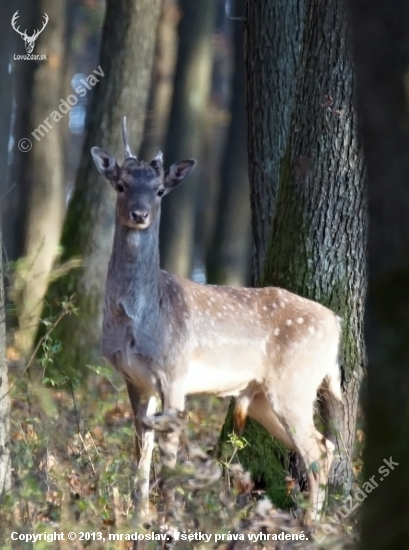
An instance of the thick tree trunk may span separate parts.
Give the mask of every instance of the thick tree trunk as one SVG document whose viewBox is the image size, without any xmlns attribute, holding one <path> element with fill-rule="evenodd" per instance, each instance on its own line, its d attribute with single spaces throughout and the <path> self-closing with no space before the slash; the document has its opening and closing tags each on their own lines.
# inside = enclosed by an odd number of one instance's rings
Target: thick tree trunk
<svg viewBox="0 0 409 550">
<path fill-rule="evenodd" d="M 42 309 L 43 299 L 48 283 L 48 278 L 57 254 L 63 220 L 65 191 L 63 165 L 62 127 L 49 116 L 57 109 L 61 99 L 64 50 L 65 1 L 41 0 L 38 5 L 38 22 L 36 28 L 41 28 L 42 20 L 45 13 L 50 17 L 47 25 L 36 41 L 35 53 L 47 55 L 47 61 L 39 61 L 34 72 L 29 115 L 30 133 L 43 124 L 43 137 L 39 134 L 35 137 L 31 135 L 22 136 L 16 135 L 17 142 L 22 138 L 31 138 L 32 148 L 28 153 L 16 149 L 15 154 L 24 157 L 21 161 L 23 167 L 22 178 L 26 183 L 22 186 L 28 190 L 25 206 L 24 235 L 24 261 L 20 264 L 16 279 L 17 302 L 19 325 L 19 342 L 26 353 L 31 347 Z M 51 122 L 49 127 L 44 122 L 47 118 Z"/>
<path fill-rule="evenodd" d="M 179 44 L 172 105 L 165 150 L 166 163 L 168 164 L 187 158 L 196 158 L 199 162 L 198 166 L 186 183 L 174 191 L 163 205 L 161 230 L 161 254 L 163 268 L 173 273 L 186 277 L 190 276 L 192 264 L 194 243 L 195 209 L 198 183 L 203 169 L 201 162 L 202 140 L 210 90 L 213 53 L 213 42 L 212 38 L 216 11 L 216 0 L 180 0 L 182 16 L 179 26 Z"/>
<path fill-rule="evenodd" d="M 359 388 L 365 363 L 365 354 L 363 338 L 363 314 L 366 285 L 366 216 L 363 179 L 363 157 L 358 142 L 356 116 L 353 107 L 353 78 L 346 18 L 342 4 L 334 0 L 322 4 L 308 0 L 301 61 L 302 71 L 299 75 L 289 140 L 282 165 L 275 217 L 262 285 L 272 284 L 283 287 L 328 306 L 342 317 L 342 337 L 340 354 L 344 399 L 343 407 L 327 401 L 325 414 L 329 432 L 336 430 L 337 453 L 342 457 L 334 462 L 334 482 L 348 488 L 351 481 L 350 459 L 353 449 Z"/>
<path fill-rule="evenodd" d="M 324 398 L 328 436 L 332 431 L 332 439 L 336 439 L 338 459 L 334 461 L 333 482 L 348 489 L 351 481 L 350 459 L 355 435 L 355 423 L 359 388 L 365 362 L 363 335 L 363 309 L 366 284 L 365 241 L 366 214 L 364 202 L 363 160 L 357 137 L 356 119 L 352 104 L 353 84 L 345 12 L 336 0 L 320 3 L 308 0 L 306 4 L 306 14 L 294 106 L 286 151 L 280 167 L 280 177 L 273 225 L 266 249 L 266 260 L 260 284 L 280 286 L 330 307 L 344 320 L 340 353 L 344 398 L 343 407 Z M 260 442 L 264 432 L 255 423 L 245 434 L 251 445 L 241 452 L 242 461 L 247 465 L 255 461 L 252 441 Z M 251 178 L 251 191 L 270 199 L 259 182 L 256 189 Z M 270 455 L 265 452 L 265 469 L 268 473 Z"/>
<path fill-rule="evenodd" d="M 161 0 L 108 0 L 102 36 L 99 64 L 104 74 L 94 89 L 88 114 L 86 135 L 76 181 L 75 191 L 70 203 L 62 235 L 63 261 L 79 256 L 83 258 L 83 266 L 73 271 L 52 286 L 48 295 L 50 304 L 64 296 L 75 294 L 79 316 L 66 318 L 58 327 L 54 335 L 64 343 L 64 351 L 61 360 L 63 366 L 77 371 L 84 368 L 86 364 L 98 362 L 100 358 L 100 342 L 104 289 L 107 265 L 112 243 L 115 210 L 114 193 L 110 186 L 99 178 L 90 153 L 91 147 L 96 145 L 108 150 L 120 158 L 124 155 L 121 137 L 121 119 L 126 114 L 131 145 L 134 151 L 138 150 L 142 136 L 147 99 L 151 76 L 156 32 L 161 6 Z"/>
<path fill-rule="evenodd" d="M 299 61 L 301 40 L 304 21 L 304 0 L 282 1 L 246 0 L 246 50 L 248 143 L 250 188 L 253 242 L 254 247 L 252 280 L 256 285 L 262 276 L 279 185 L 279 172 L 289 133 L 289 128 L 294 100 L 296 73 Z M 289 462 L 288 451 L 281 443 L 273 439 L 256 421 L 248 420 L 244 436 L 250 445 L 240 452 L 239 457 L 244 467 L 251 471 L 255 481 L 261 484 L 275 503 L 281 507 L 289 506 L 291 502 L 287 495 L 284 478 Z M 228 415 L 222 434 L 231 431 L 231 416 Z"/>
<path fill-rule="evenodd" d="M 155 57 L 149 102 L 145 125 L 143 141 L 140 148 L 139 157 L 144 160 L 148 161 L 154 157 L 158 151 L 163 148 L 172 99 L 174 70 L 176 62 L 177 46 L 177 25 L 180 15 L 176 0 L 163 0 L 162 11 L 157 33 Z"/>
<path fill-rule="evenodd" d="M 246 24 L 247 34 L 246 59 L 249 172 L 251 191 L 253 246 L 253 283 L 257 284 L 262 274 L 275 206 L 278 189 L 280 165 L 286 147 L 294 96 L 296 72 L 298 65 L 304 13 L 304 0 L 246 0 Z"/>
<path fill-rule="evenodd" d="M 213 235 L 208 253 L 207 268 L 208 282 L 214 284 L 224 284 L 236 286 L 244 286 L 247 280 L 250 238 L 250 200 L 248 178 L 246 100 L 244 55 L 244 24 L 242 20 L 233 20 L 234 46 L 234 72 L 232 82 L 231 118 L 226 140 L 221 169 L 221 178 L 216 221 L 214 225 Z M 238 17 L 244 17 L 244 0 L 236 0 L 234 15 Z"/>
<path fill-rule="evenodd" d="M 367 389 L 364 402 L 367 441 L 364 457 L 364 480 L 371 478 L 375 481 L 374 490 L 363 503 L 361 549 L 409 548 L 409 439 L 408 435 L 409 379 L 408 313 L 409 309 L 408 279 L 409 275 L 408 259 L 409 245 L 408 222 L 409 141 L 408 84 L 409 50 L 409 7 L 406 2 L 395 0 L 385 3 L 369 3 L 362 0 L 349 1 L 353 34 L 357 84 L 358 112 L 367 167 L 369 219 L 369 287 L 366 332 L 370 342 Z"/>
</svg>

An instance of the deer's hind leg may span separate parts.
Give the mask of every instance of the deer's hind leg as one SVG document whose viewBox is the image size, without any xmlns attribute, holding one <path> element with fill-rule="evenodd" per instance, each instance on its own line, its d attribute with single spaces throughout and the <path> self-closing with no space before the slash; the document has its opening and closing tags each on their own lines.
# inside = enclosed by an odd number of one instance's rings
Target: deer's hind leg
<svg viewBox="0 0 409 550">
<path fill-rule="evenodd" d="M 310 491 L 310 507 L 306 512 L 304 521 L 308 524 L 313 520 L 318 519 L 324 505 L 326 496 L 326 488 L 333 456 L 334 449 L 334 445 L 329 441 L 315 428 L 313 420 L 313 411 L 312 404 L 303 408 L 301 414 L 297 414 L 296 410 L 286 411 L 285 415 L 281 416 L 281 420 L 289 436 L 292 440 L 295 449 L 301 457 L 306 467 Z"/>
<path fill-rule="evenodd" d="M 259 393 L 250 402 L 248 410 L 248 415 L 262 425 L 268 432 L 279 440 L 285 445 L 292 450 L 296 450 L 293 440 L 289 437 L 285 428 L 273 410 L 269 400 L 265 394 Z"/>
</svg>

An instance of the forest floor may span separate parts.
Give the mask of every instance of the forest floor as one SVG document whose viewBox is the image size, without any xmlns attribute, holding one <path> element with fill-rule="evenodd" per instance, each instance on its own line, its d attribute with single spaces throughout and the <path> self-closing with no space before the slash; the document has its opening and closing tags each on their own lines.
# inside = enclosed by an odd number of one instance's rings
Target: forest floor
<svg viewBox="0 0 409 550">
<path fill-rule="evenodd" d="M 165 523 L 161 507 L 158 452 L 155 448 L 151 492 L 151 518 L 145 519 L 143 525 L 134 522 L 134 505 L 132 497 L 135 475 L 135 466 L 132 461 L 134 436 L 130 405 L 122 380 L 110 369 L 99 367 L 88 378 L 86 384 L 68 385 L 65 380 L 48 376 L 45 368 L 40 377 L 11 371 L 10 379 L 11 395 L 12 491 L 0 505 L 0 550 L 33 548 L 37 550 L 66 549 L 125 549 L 133 547 L 131 542 L 109 540 L 111 534 L 164 534 L 179 531 L 179 540 L 172 543 L 157 540 L 143 543 L 146 548 L 221 548 L 240 549 L 262 547 L 282 549 L 293 548 L 354 548 L 355 540 L 353 524 L 349 518 L 337 525 L 328 518 L 316 526 L 314 534 L 304 528 L 294 512 L 276 510 L 260 491 L 254 492 L 249 475 L 241 471 L 238 463 L 241 441 L 232 437 L 229 449 L 224 449 L 221 460 L 212 459 L 212 454 L 226 414 L 228 401 L 214 398 L 198 398 L 189 400 L 185 431 L 189 445 L 181 448 L 179 466 L 166 482 L 176 488 L 177 500 L 171 527 Z M 65 541 L 51 542 L 39 539 L 34 545 L 20 540 L 11 542 L 11 532 L 38 534 L 65 533 Z M 198 537 L 197 533 L 212 535 L 208 541 L 188 540 L 189 535 Z M 301 540 L 281 540 L 276 536 L 305 534 Z M 76 532 L 76 542 L 67 540 L 67 532 Z"/>
</svg>

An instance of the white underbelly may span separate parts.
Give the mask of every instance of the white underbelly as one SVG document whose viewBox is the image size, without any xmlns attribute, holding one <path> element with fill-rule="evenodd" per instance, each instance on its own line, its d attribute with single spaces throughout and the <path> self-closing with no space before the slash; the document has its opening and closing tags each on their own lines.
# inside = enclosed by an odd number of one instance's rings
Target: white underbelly
<svg viewBox="0 0 409 550">
<path fill-rule="evenodd" d="M 221 396 L 236 396 L 252 382 L 262 383 L 264 376 L 265 354 L 263 349 L 254 347 L 244 349 L 240 347 L 224 346 L 213 349 L 201 349 L 194 353 L 188 366 L 188 371 L 185 383 L 185 390 L 187 395 L 205 393 Z"/>
</svg>

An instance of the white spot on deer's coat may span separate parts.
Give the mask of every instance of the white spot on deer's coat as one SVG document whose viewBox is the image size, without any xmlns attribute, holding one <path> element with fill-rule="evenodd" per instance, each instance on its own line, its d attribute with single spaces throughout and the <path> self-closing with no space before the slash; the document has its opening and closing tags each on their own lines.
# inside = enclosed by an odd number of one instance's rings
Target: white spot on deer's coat
<svg viewBox="0 0 409 550">
<path fill-rule="evenodd" d="M 308 329 L 310 333 L 310 334 L 314 334 L 315 330 L 315 327 L 311 326 L 308 328 Z"/>
<path fill-rule="evenodd" d="M 300 316 L 297 320 L 297 323 L 302 324 L 304 323 L 304 319 L 301 317 Z"/>
<path fill-rule="evenodd" d="M 287 326 L 291 326 L 292 324 L 292 320 L 287 320 L 286 323 Z"/>
<path fill-rule="evenodd" d="M 274 331 L 274 335 L 277 336 L 279 335 L 280 331 L 279 327 L 278 329 L 277 327 Z"/>
<path fill-rule="evenodd" d="M 267 309 L 267 306 L 263 306 L 263 310 L 266 311 L 267 311 L 268 307 Z"/>
</svg>

